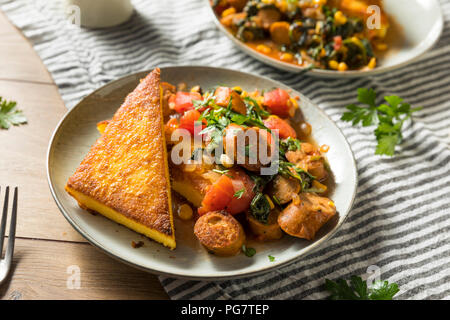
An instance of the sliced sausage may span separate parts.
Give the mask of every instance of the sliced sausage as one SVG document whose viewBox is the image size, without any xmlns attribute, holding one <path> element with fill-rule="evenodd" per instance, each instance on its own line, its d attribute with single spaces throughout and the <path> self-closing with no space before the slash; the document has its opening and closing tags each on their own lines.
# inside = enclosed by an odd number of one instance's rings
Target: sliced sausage
<svg viewBox="0 0 450 320">
<path fill-rule="evenodd" d="M 287 151 L 285 155 L 288 161 L 295 164 L 299 167 L 313 175 L 317 180 L 321 181 L 325 180 L 328 176 L 328 172 L 325 166 L 324 160 L 321 156 L 321 154 L 317 147 L 309 143 L 301 143 L 301 149 L 293 151 Z"/>
<path fill-rule="evenodd" d="M 220 21 L 224 26 L 231 28 L 234 30 L 237 30 L 237 25 L 247 17 L 247 13 L 243 12 L 239 12 L 237 13 L 231 14 L 221 18 Z"/>
<path fill-rule="evenodd" d="M 277 198 L 281 204 L 289 203 L 292 199 L 293 194 L 297 194 L 300 192 L 301 188 L 300 184 L 298 180 L 293 178 L 287 178 L 278 174 L 274 179 L 272 183 L 271 195 Z"/>
<path fill-rule="evenodd" d="M 245 6 L 248 0 L 226 0 L 226 1 L 228 4 L 236 9 L 236 11 L 241 11 Z"/>
<path fill-rule="evenodd" d="M 255 18 L 255 22 L 261 27 L 267 30 L 275 22 L 279 21 L 281 17 L 281 14 L 277 9 L 273 8 L 265 8 L 267 9 L 263 9 L 259 10 Z"/>
<path fill-rule="evenodd" d="M 273 209 L 270 213 L 268 218 L 268 222 L 269 223 L 265 224 L 259 221 L 255 218 L 253 216 L 250 212 L 247 212 L 246 217 L 250 228 L 252 232 L 257 238 L 258 240 L 263 241 L 277 240 L 283 237 L 283 233 L 279 225 L 277 220 L 280 212 L 276 209 Z"/>
<path fill-rule="evenodd" d="M 270 133 L 266 130 L 255 127 L 247 128 L 234 124 L 230 124 L 225 130 L 224 145 L 225 151 L 227 155 L 233 158 L 234 162 L 232 162 L 242 166 L 248 170 L 256 172 L 260 170 L 262 166 L 269 164 L 274 146 L 272 142 Z M 242 145 L 238 142 L 238 138 L 243 139 L 244 144 Z M 264 153 L 259 149 L 266 147 L 266 152 Z M 259 156 L 262 154 L 268 158 L 263 159 Z"/>
<path fill-rule="evenodd" d="M 194 228 L 194 233 L 202 245 L 210 252 L 222 256 L 229 256 L 237 254 L 240 250 L 245 241 L 245 234 L 242 226 L 233 216 L 223 211 L 212 211 L 214 212 L 209 212 L 200 217 L 196 222 Z"/>
<path fill-rule="evenodd" d="M 272 23 L 270 26 L 270 33 L 272 41 L 273 41 L 277 44 L 284 45 L 289 45 L 291 42 L 290 38 L 289 33 L 290 24 L 288 22 L 284 21 L 279 21 Z"/>
<path fill-rule="evenodd" d="M 329 198 L 322 197 L 309 193 L 303 193 L 305 194 L 300 194 L 299 201 L 294 201 L 279 214 L 278 223 L 283 231 L 292 236 L 309 240 L 314 239 L 316 232 L 337 213 L 333 202 Z"/>
</svg>

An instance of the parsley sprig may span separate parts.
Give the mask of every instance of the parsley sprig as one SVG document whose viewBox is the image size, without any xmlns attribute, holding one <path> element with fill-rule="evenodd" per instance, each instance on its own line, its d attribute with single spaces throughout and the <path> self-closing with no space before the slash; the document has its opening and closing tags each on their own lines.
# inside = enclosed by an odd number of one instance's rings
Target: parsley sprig
<svg viewBox="0 0 450 320">
<path fill-rule="evenodd" d="M 278 173 L 286 177 L 291 177 L 295 179 L 299 180 L 300 184 L 301 184 L 302 190 L 308 189 L 311 187 L 312 181 L 316 179 L 316 178 L 306 171 L 292 163 L 288 161 L 282 160 L 284 159 L 280 153 L 280 160 L 278 160 L 279 164 L 278 168 Z"/>
<path fill-rule="evenodd" d="M 391 284 L 387 281 L 376 281 L 372 287 L 373 288 L 369 288 L 366 281 L 362 280 L 362 278 L 357 276 L 352 276 L 350 280 L 350 286 L 347 281 L 343 279 L 337 280 L 336 282 L 326 279 L 325 282 L 326 289 L 331 293 L 330 299 L 335 300 L 391 300 L 399 291 L 398 285 L 394 283 Z"/>
<path fill-rule="evenodd" d="M 246 190 L 247 189 L 243 188 L 239 190 L 234 193 L 234 197 L 238 199 L 241 199 Z"/>
<path fill-rule="evenodd" d="M 279 151 L 281 155 L 285 156 L 286 152 L 291 151 L 301 150 L 301 141 L 297 139 L 290 137 L 287 138 L 287 139 L 280 141 L 280 146 Z"/>
<path fill-rule="evenodd" d="M 342 115 L 341 120 L 348 122 L 352 122 L 353 127 L 361 123 L 364 128 L 376 124 L 378 125 L 374 132 L 376 138 L 378 143 L 376 149 L 375 154 L 393 156 L 395 152 L 395 146 L 402 142 L 402 129 L 404 122 L 410 118 L 413 113 L 423 108 L 413 108 L 401 98 L 395 95 L 383 97 L 386 103 L 376 106 L 376 92 L 372 89 L 358 88 L 358 101 L 363 104 L 369 107 L 362 107 L 355 104 L 351 104 L 346 107 L 349 110 Z"/>
<path fill-rule="evenodd" d="M 250 247 L 246 247 L 246 246 L 244 243 L 241 248 L 243 253 L 248 257 L 252 257 L 256 254 L 256 250 L 254 248 Z"/>
<path fill-rule="evenodd" d="M 23 115 L 22 111 L 16 108 L 16 102 L 12 101 L 8 101 L 0 97 L 0 128 L 9 129 L 11 125 L 15 125 L 15 126 L 26 123 L 27 121 L 26 117 Z"/>
</svg>

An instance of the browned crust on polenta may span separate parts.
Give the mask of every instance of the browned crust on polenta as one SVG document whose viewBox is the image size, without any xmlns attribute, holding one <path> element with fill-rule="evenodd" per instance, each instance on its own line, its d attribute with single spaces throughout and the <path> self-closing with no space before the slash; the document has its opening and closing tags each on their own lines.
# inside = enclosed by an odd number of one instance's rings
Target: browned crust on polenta
<svg viewBox="0 0 450 320">
<path fill-rule="evenodd" d="M 162 128 L 162 115 L 160 105 L 160 70 L 156 69 L 142 80 L 135 90 L 129 94 L 105 129 L 104 133 L 95 143 L 74 174 L 68 179 L 67 186 L 92 198 L 137 222 L 172 237 L 174 230 L 169 208 L 170 187 L 168 183 L 165 144 Z"/>
</svg>

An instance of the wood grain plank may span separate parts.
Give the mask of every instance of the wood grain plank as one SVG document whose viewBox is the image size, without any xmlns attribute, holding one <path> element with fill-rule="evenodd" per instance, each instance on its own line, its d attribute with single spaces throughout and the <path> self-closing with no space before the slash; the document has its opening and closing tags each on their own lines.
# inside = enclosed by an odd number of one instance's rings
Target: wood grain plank
<svg viewBox="0 0 450 320">
<path fill-rule="evenodd" d="M 156 276 L 130 267 L 107 256 L 88 244 L 26 239 L 16 239 L 16 245 L 13 263 L 13 273 L 9 283 L 0 286 L 0 298 L 5 299 L 168 299 L 167 295 L 161 286 Z M 79 289 L 76 289 L 77 283 L 74 275 L 79 271 Z"/>
<path fill-rule="evenodd" d="M 6 17 L 3 12 L 0 11 L 0 79 L 7 79 L 23 81 L 29 81 L 47 83 L 54 83 L 52 78 L 29 42 L 28 42 L 20 31 L 16 29 Z"/>
<path fill-rule="evenodd" d="M 17 101 L 19 109 L 23 110 L 28 120 L 28 124 L 17 127 L 13 127 L 8 130 L 0 130 L 0 145 L 2 150 L 0 158 L 0 186 L 19 186 L 19 198 L 17 235 L 21 237 L 49 239 L 79 241 L 85 241 L 66 221 L 59 211 L 50 193 L 46 175 L 46 156 L 49 139 L 57 124 L 66 111 L 65 107 L 55 86 L 51 85 L 0 80 L 0 96 Z"/>
</svg>

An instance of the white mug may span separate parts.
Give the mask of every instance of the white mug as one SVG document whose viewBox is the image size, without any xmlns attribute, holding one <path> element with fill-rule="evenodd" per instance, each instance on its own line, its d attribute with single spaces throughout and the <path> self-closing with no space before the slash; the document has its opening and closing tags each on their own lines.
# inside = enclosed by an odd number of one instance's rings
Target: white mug
<svg viewBox="0 0 450 320">
<path fill-rule="evenodd" d="M 133 12 L 133 7 L 130 0 L 65 0 L 65 6 L 66 14 L 71 15 L 71 19 L 74 15 L 78 15 L 74 20 L 78 21 L 82 26 L 90 28 L 103 28 L 115 26 L 125 22 L 130 18 Z"/>
</svg>

